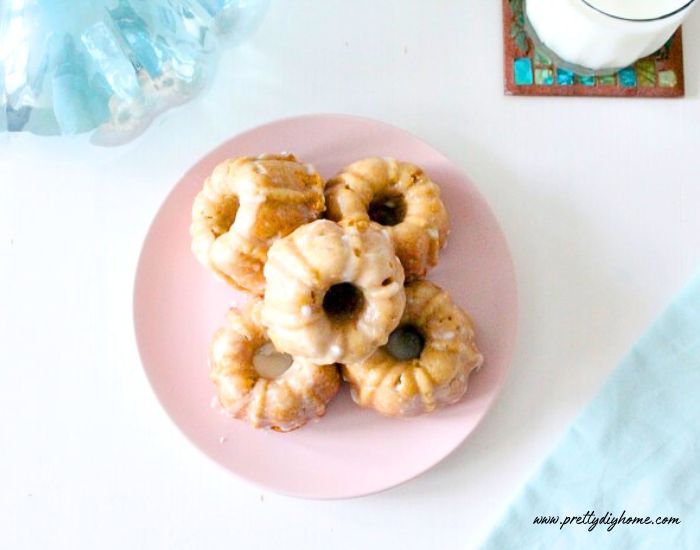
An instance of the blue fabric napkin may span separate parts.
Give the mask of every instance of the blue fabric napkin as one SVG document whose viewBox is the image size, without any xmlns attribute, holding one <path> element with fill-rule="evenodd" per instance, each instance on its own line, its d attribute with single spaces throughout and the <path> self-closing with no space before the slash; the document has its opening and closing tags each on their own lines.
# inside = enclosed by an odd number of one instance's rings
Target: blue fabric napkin
<svg viewBox="0 0 700 550">
<path fill-rule="evenodd" d="M 590 402 L 512 505 L 498 526 L 481 546 L 482 550 L 541 549 L 690 549 L 700 549 L 700 276 L 697 276 L 677 297 L 616 369 L 597 396 Z M 533 523 L 538 516 L 554 517 L 553 523 Z M 677 518 L 681 523 L 663 523 L 664 518 Z"/>
</svg>

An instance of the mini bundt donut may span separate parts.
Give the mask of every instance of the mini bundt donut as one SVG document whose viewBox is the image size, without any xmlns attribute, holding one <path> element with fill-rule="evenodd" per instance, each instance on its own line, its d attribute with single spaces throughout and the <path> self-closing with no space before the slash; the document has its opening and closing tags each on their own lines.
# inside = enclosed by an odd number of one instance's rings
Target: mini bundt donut
<svg viewBox="0 0 700 550">
<path fill-rule="evenodd" d="M 327 217 L 333 221 L 354 220 L 371 220 L 385 227 L 393 241 L 398 256 L 403 266 L 407 280 L 421 278 L 437 263 L 440 249 L 445 246 L 449 228 L 448 215 L 440 197 L 439 187 L 417 166 L 387 158 L 369 158 L 352 163 L 328 182 L 325 191 L 326 197 Z"/>
<path fill-rule="evenodd" d="M 460 399 L 467 389 L 468 377 L 471 371 L 480 367 L 483 359 L 475 344 L 473 325 L 468 315 L 452 302 L 448 294 L 433 283 L 424 280 L 410 283 L 406 286 L 406 308 L 399 326 L 390 337 L 388 345 L 380 348 L 364 361 L 346 364 L 343 368 L 344 378 L 352 385 L 352 397 L 359 405 L 370 407 L 387 416 L 410 416 L 430 412 L 440 407 L 454 403 Z"/>
<path fill-rule="evenodd" d="M 303 357 L 319 364 L 362 360 L 384 343 L 401 318 L 405 303 L 403 270 L 388 236 L 378 225 L 364 222 L 342 226 L 328 220 L 320 220 L 300 227 L 271 246 L 265 267 L 266 287 L 262 317 L 270 338 L 277 348 L 296 357 Z"/>
<path fill-rule="evenodd" d="M 279 354 L 270 343 L 264 328 L 260 322 L 260 301 L 256 299 L 242 310 L 232 309 L 228 313 L 226 326 L 215 333 L 210 346 L 210 377 L 217 387 L 218 399 L 223 409 L 234 418 L 245 420 L 257 428 L 270 428 L 276 431 L 288 432 L 302 426 L 310 420 L 324 415 L 327 403 L 337 394 L 340 383 L 340 377 L 335 364 L 319 366 L 307 361 Z M 267 354 L 268 358 L 267 366 L 264 358 Z"/>
<path fill-rule="evenodd" d="M 319 217 L 324 208 L 323 181 L 312 166 L 298 162 L 290 153 L 240 158 L 223 162 L 215 168 L 194 201 L 190 230 L 193 252 L 199 261 L 234 287 L 260 295 L 264 292 L 263 268 L 269 246 L 275 239 L 285 236 L 297 227 Z"/>
</svg>

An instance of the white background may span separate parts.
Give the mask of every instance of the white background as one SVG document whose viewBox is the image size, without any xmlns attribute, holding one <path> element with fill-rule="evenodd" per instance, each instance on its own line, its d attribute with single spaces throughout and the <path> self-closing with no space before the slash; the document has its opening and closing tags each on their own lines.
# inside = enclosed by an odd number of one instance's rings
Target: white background
<svg viewBox="0 0 700 550">
<path fill-rule="evenodd" d="M 117 150 L 87 147 L 79 141 L 0 135 L 0 548 L 348 548 L 471 548 L 484 537 L 572 419 L 671 296 L 687 281 L 700 261 L 700 11 L 686 25 L 687 98 L 680 100 L 507 98 L 502 93 L 501 6 L 497 0 L 335 0 L 276 2 L 255 38 L 237 50 L 227 50 L 211 88 L 196 101 L 163 116 L 138 140 Z M 132 333 L 131 296 L 134 269 L 143 236 L 160 202 L 179 176 L 204 153 L 237 132 L 275 118 L 313 112 L 344 112 L 374 117 L 410 130 L 446 153 L 476 182 L 503 226 L 515 259 L 521 303 L 519 344 L 504 391 L 483 424 L 453 455 L 421 478 L 382 494 L 349 501 L 304 501 L 264 493 L 210 462 L 183 438 L 161 410 L 140 367 Z"/>
</svg>

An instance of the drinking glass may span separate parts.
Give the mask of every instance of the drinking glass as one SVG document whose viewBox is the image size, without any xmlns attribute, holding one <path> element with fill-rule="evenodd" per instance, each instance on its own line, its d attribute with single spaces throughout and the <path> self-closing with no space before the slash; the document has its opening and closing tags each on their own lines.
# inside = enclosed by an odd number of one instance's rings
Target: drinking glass
<svg viewBox="0 0 700 550">
<path fill-rule="evenodd" d="M 527 31 L 537 46 L 557 61 L 559 65 L 581 74 L 608 74 L 616 72 L 653 53 L 665 45 L 695 5 L 695 0 L 526 0 L 525 9 Z"/>
</svg>

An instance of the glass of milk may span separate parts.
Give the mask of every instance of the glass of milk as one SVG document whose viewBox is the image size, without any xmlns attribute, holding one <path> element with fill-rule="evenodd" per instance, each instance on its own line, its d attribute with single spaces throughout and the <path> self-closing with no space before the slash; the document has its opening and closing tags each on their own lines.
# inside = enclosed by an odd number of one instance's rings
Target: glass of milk
<svg viewBox="0 0 700 550">
<path fill-rule="evenodd" d="M 696 0 L 526 0 L 525 12 L 527 29 L 535 44 L 563 65 L 583 74 L 609 74 L 632 64 L 637 60 L 653 53 L 666 43 L 695 5 Z"/>
</svg>

